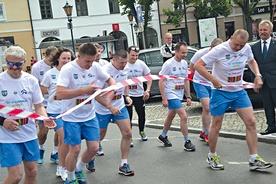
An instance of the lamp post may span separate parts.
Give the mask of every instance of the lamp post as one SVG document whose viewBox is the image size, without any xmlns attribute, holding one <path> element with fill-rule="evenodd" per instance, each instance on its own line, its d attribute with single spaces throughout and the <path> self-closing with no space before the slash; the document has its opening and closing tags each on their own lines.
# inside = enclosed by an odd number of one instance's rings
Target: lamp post
<svg viewBox="0 0 276 184">
<path fill-rule="evenodd" d="M 139 28 L 137 24 L 136 24 L 132 27 L 134 27 L 134 29 L 136 36 L 136 41 L 138 48 L 139 46 L 139 37 L 138 39 Z"/>
<path fill-rule="evenodd" d="M 132 14 L 128 14 L 128 17 L 131 28 L 132 35 L 133 45 L 135 45 L 134 37 L 133 28 L 133 15 Z"/>
<path fill-rule="evenodd" d="M 188 45 L 190 45 L 188 28 L 187 19 L 187 11 L 186 4 L 186 0 L 183 0 L 184 9 L 184 13 L 185 25 L 185 31 L 187 38 L 186 37 L 187 40 L 186 41 Z"/>
<path fill-rule="evenodd" d="M 70 29 L 71 34 L 72 46 L 73 52 L 75 55 L 75 47 L 73 33 L 72 17 L 72 10 L 73 6 L 68 4 L 68 2 L 66 2 L 65 6 L 63 8 L 68 18 L 68 24 L 67 22 L 68 29 Z"/>
</svg>

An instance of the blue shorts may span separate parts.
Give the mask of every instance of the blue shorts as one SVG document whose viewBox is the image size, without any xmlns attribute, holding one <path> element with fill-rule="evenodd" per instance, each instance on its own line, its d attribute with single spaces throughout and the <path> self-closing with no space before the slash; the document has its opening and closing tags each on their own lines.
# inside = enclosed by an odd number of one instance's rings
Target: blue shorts
<svg viewBox="0 0 276 184">
<path fill-rule="evenodd" d="M 81 144 L 81 140 L 84 139 L 88 141 L 98 141 L 100 140 L 100 136 L 99 125 L 97 118 L 96 117 L 86 122 L 70 122 L 64 121 L 63 132 L 64 130 L 64 141 L 65 143 L 70 145 L 73 146 L 80 144 Z"/>
<path fill-rule="evenodd" d="M 96 116 L 99 122 L 99 125 L 101 129 L 104 129 L 108 127 L 109 122 L 115 122 L 117 120 L 129 119 L 129 114 L 126 107 L 124 107 L 120 110 L 121 112 L 121 114 L 115 115 L 111 114 L 103 115 L 96 113 Z"/>
<path fill-rule="evenodd" d="M 252 106 L 252 104 L 248 96 L 247 92 L 243 89 L 241 91 L 235 92 L 228 92 L 220 90 L 213 89 L 210 101 L 210 112 L 212 116 L 222 116 L 229 108 L 230 106 L 232 110 L 234 110 L 240 108 L 244 108 Z"/>
<path fill-rule="evenodd" d="M 60 128 L 62 128 L 64 123 L 62 119 L 63 118 L 59 118 L 55 120 L 54 120 L 56 124 L 56 128 L 55 126 L 54 131 L 56 131 Z M 55 117 L 59 115 L 60 114 L 54 114 L 48 113 L 48 116 L 51 117 Z"/>
<path fill-rule="evenodd" d="M 183 106 L 181 100 L 177 99 L 171 99 L 166 101 L 168 101 L 168 108 L 169 110 L 183 108 Z"/>
<path fill-rule="evenodd" d="M 29 162 L 33 162 L 38 160 L 39 158 L 39 153 L 38 140 L 36 139 L 30 141 L 21 143 L 0 143 L 0 164 L 2 168 L 7 167 L 9 168 L 10 167 L 16 166 L 22 163 L 23 160 Z"/>
<path fill-rule="evenodd" d="M 196 92 L 197 97 L 198 99 L 205 98 L 210 98 L 211 96 L 212 89 L 211 86 L 207 86 L 202 84 L 199 84 L 194 82 L 193 85 Z"/>
</svg>

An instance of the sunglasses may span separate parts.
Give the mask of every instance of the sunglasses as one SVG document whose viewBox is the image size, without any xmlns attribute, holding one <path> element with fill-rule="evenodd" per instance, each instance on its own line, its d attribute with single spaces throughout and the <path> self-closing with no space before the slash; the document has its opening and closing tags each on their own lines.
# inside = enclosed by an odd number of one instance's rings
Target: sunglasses
<svg viewBox="0 0 276 184">
<path fill-rule="evenodd" d="M 132 50 L 136 52 L 139 52 L 139 48 L 137 47 L 131 47 L 130 50 Z"/>
<path fill-rule="evenodd" d="M 22 66 L 24 62 L 25 61 L 17 62 L 13 62 L 7 61 L 7 64 L 11 67 L 15 66 L 18 67 Z"/>
</svg>

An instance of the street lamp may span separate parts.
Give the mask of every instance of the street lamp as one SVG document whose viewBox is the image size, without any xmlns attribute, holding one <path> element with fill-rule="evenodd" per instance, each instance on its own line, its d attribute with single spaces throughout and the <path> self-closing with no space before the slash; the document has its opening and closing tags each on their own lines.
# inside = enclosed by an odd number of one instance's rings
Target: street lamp
<svg viewBox="0 0 276 184">
<path fill-rule="evenodd" d="M 138 39 L 139 28 L 137 24 L 136 24 L 132 27 L 134 27 L 134 29 L 136 36 L 136 41 L 138 48 L 139 46 L 139 37 Z"/>
<path fill-rule="evenodd" d="M 70 29 L 71 34 L 72 46 L 73 52 L 75 55 L 75 47 L 73 33 L 72 17 L 72 10 L 73 6 L 68 4 L 68 2 L 66 2 L 65 6 L 63 8 L 68 18 L 68 24 L 67 22 L 68 29 Z"/>
<path fill-rule="evenodd" d="M 188 45 L 190 45 L 188 28 L 187 19 L 187 11 L 186 4 L 186 0 L 183 0 L 184 8 L 184 12 L 185 26 L 185 31 L 186 35 L 187 39 L 186 37 L 187 40 L 186 41 Z"/>
<path fill-rule="evenodd" d="M 133 28 L 133 16 L 130 12 L 130 14 L 128 14 L 128 17 L 131 28 L 132 35 L 133 45 L 135 45 L 134 37 Z"/>
</svg>

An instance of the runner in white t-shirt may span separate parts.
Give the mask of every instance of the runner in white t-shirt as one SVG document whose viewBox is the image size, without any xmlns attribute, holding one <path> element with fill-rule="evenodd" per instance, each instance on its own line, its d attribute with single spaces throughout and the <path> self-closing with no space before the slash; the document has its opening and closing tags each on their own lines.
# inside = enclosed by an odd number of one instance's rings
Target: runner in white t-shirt
<svg viewBox="0 0 276 184">
<path fill-rule="evenodd" d="M 53 46 L 49 46 L 45 51 L 45 55 L 44 59 L 41 60 L 36 63 L 32 66 L 31 74 L 35 76 L 38 80 L 39 81 L 39 85 L 41 85 L 42 80 L 46 72 L 51 69 L 51 64 L 52 56 L 57 49 L 57 48 Z M 38 126 L 39 127 L 38 134 L 38 139 L 40 151 L 40 157 L 38 160 L 38 164 L 42 164 L 44 161 L 44 157 L 45 149 L 44 142 L 45 144 L 47 138 L 48 130 L 43 124 L 40 120 Z M 54 147 L 52 152 L 50 156 L 50 160 L 58 164 L 58 138 L 56 134 L 55 133 L 54 140 Z M 44 99 L 43 104 L 46 109 L 47 107 L 47 102 L 49 97 L 47 89 L 46 92 L 42 90 Z"/>
<path fill-rule="evenodd" d="M 209 81 L 203 77 L 196 71 L 195 71 L 193 67 L 196 62 L 203 56 L 206 54 L 213 48 L 219 44 L 223 42 L 220 38 L 215 38 L 212 42 L 210 46 L 210 47 L 202 49 L 197 51 L 191 59 L 190 66 L 189 64 L 190 69 L 194 72 L 193 80 L 193 85 L 196 92 L 198 98 L 202 106 L 202 130 L 200 133 L 199 137 L 203 140 L 208 144 L 208 137 L 211 121 L 211 117 L 210 112 L 209 105 L 211 94 L 211 86 Z M 211 65 L 207 65 L 204 67 L 208 70 L 207 71 L 211 73 L 212 71 L 213 66 Z M 200 81 L 200 83 L 197 82 Z"/>
<path fill-rule="evenodd" d="M 43 91 L 48 91 L 49 96 L 47 105 L 47 109 L 46 109 L 49 117 L 55 117 L 62 113 L 61 108 L 61 100 L 57 100 L 56 95 L 57 82 L 60 71 L 63 66 L 74 59 L 74 55 L 72 51 L 66 48 L 59 48 L 55 55 L 53 55 L 52 64 L 54 67 L 45 73 L 44 77 L 41 83 L 42 92 Z M 65 158 L 68 152 L 69 148 L 68 144 L 64 144 L 63 122 L 62 118 L 60 118 L 55 120 L 55 121 L 57 125 L 54 129 L 58 136 L 58 158 L 59 162 L 58 163 L 56 175 L 59 176 L 65 181 L 67 177 L 67 173 L 65 163 Z"/>
<path fill-rule="evenodd" d="M 129 88 L 129 95 L 133 101 L 132 105 L 127 107 L 130 117 L 130 121 L 132 121 L 133 110 L 133 106 L 134 106 L 138 116 L 139 133 L 141 137 L 142 141 L 147 141 L 148 139 L 144 130 L 145 126 L 146 117 L 145 110 L 145 101 L 149 99 L 150 94 L 150 90 L 152 83 L 152 81 L 147 81 L 146 87 L 145 91 L 142 82 L 128 86 Z M 127 51 L 128 51 L 128 63 L 127 65 L 129 69 L 128 78 L 134 78 L 147 75 L 150 75 L 150 70 L 148 66 L 146 65 L 144 61 L 138 59 L 139 53 L 139 48 L 135 46 L 130 46 Z M 133 141 L 131 145 L 133 148 Z"/>
<path fill-rule="evenodd" d="M 38 175 L 37 161 L 39 158 L 39 150 L 36 132 L 36 125 L 34 119 L 26 118 L 18 119 L 17 117 L 2 113 L 0 113 L 0 164 L 2 168 L 6 167 L 8 171 L 8 174 L 3 183 L 19 183 L 21 180 L 23 175 L 25 175 L 25 180 L 21 183 L 37 183 L 37 173 Z M 10 46 L 5 52 L 4 56 L 7 63 L 7 70 L 0 74 L 0 87 L 1 91 L 0 100 L 0 104 L 2 105 L 32 112 L 33 111 L 32 107 L 34 106 L 35 112 L 44 116 L 47 117 L 46 111 L 42 103 L 43 99 L 37 79 L 33 76 L 23 71 L 22 72 L 23 65 L 26 61 L 26 53 L 20 46 Z M 55 122 L 51 120 L 44 120 L 44 125 L 49 128 L 55 128 Z M 25 174 L 23 174 L 23 169 Z"/>
<path fill-rule="evenodd" d="M 66 182 L 68 183 L 81 182 L 85 183 L 86 181 L 84 174 L 84 169 L 86 165 L 96 153 L 99 147 L 99 141 L 100 137 L 99 128 L 99 124 L 95 114 L 94 104 L 93 100 L 88 102 L 68 115 L 62 117 L 64 124 L 64 142 L 69 145 L 69 152 L 66 158 L 67 177 Z M 62 106 L 61 111 L 64 112 L 81 103 L 96 91 L 99 87 L 95 86 L 94 83 L 96 80 L 105 81 L 110 85 L 114 85 L 115 81 L 105 72 L 101 68 L 97 63 L 94 63 L 97 50 L 95 46 L 91 43 L 85 43 L 80 46 L 78 55 L 76 60 L 70 62 L 63 66 L 60 72 L 57 83 L 57 99 L 62 99 Z M 82 154 L 81 158 L 77 159 L 81 148 L 81 142 L 82 138 L 86 140 L 87 149 Z M 112 91 L 108 96 L 110 99 L 113 95 Z M 106 101 L 107 104 L 112 99 Z"/>
<path fill-rule="evenodd" d="M 167 136 L 168 131 L 176 114 L 180 117 L 180 125 L 182 133 L 184 137 L 184 150 L 189 151 L 195 151 L 195 147 L 189 138 L 188 134 L 187 115 L 185 110 L 183 107 L 181 102 L 183 98 L 185 89 L 187 100 L 187 106 L 191 106 L 190 88 L 190 84 L 189 80 L 179 79 L 159 79 L 159 87 L 162 98 L 162 103 L 164 107 L 168 107 L 169 111 L 165 120 L 163 130 L 161 134 L 158 138 L 158 141 L 162 143 L 166 147 L 171 147 L 172 145 Z M 188 45 L 184 42 L 180 42 L 176 44 L 175 51 L 175 56 L 164 63 L 160 72 L 158 73 L 161 75 L 165 75 L 176 76 L 184 78 L 188 78 L 188 69 L 187 62 L 184 60 L 187 55 L 188 51 Z"/>
<path fill-rule="evenodd" d="M 134 171 L 130 169 L 130 167 L 127 161 L 130 149 L 130 144 L 132 136 L 132 131 L 131 131 L 129 115 L 126 107 L 123 95 L 128 93 L 128 88 L 122 87 L 117 90 L 111 102 L 111 106 L 106 105 L 104 97 L 98 96 L 96 98 L 97 102 L 95 103 L 97 119 L 98 119 L 100 126 L 100 130 L 101 140 L 103 140 L 106 134 L 108 124 L 112 121 L 116 123 L 120 130 L 122 135 L 121 146 L 121 153 L 122 157 L 121 164 L 119 167 L 119 173 L 126 176 L 130 176 L 134 175 Z M 127 79 L 128 73 L 129 71 L 127 66 L 126 68 L 127 62 L 127 52 L 124 50 L 117 50 L 114 55 L 111 63 L 105 65 L 102 69 L 111 75 L 116 81 L 116 82 L 120 82 Z M 133 104 L 131 99 L 128 95 L 126 98 L 128 105 Z M 108 85 L 105 83 L 99 83 L 97 84 L 104 88 Z"/>
<path fill-rule="evenodd" d="M 222 123 L 225 111 L 227 110 L 229 106 L 236 111 L 243 121 L 246 128 L 246 138 L 250 154 L 249 164 L 250 170 L 257 170 L 269 168 L 272 164 L 264 161 L 257 153 L 257 144 L 258 140 L 256 129 L 256 123 L 254 117 L 252 105 L 247 93 L 243 88 L 236 87 L 238 88 L 228 87 L 233 85 L 242 86 L 243 84 L 243 73 L 246 62 L 252 71 L 256 76 L 254 82 L 256 86 L 254 89 L 258 93 L 262 85 L 262 80 L 257 63 L 254 58 L 250 47 L 247 43 L 249 36 L 248 31 L 241 29 L 237 29 L 228 41 L 217 46 L 201 58 L 193 67 L 204 77 L 212 82 L 212 93 L 210 101 L 210 110 L 212 117 L 212 122 L 209 137 L 209 152 L 207 157 L 207 161 L 212 169 L 217 170 L 223 170 L 224 166 L 220 162 L 219 157 L 216 152 L 216 147 L 218 140 L 219 133 Z M 212 75 L 206 70 L 205 65 L 209 65 L 213 64 Z"/>
</svg>

